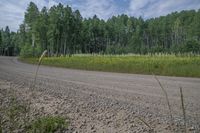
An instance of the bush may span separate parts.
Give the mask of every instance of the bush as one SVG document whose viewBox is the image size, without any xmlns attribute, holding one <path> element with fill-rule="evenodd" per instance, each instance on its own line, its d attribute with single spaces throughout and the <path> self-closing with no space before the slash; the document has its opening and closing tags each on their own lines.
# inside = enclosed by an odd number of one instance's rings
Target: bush
<svg viewBox="0 0 200 133">
<path fill-rule="evenodd" d="M 38 46 L 37 45 L 34 49 L 30 44 L 27 44 L 23 46 L 20 52 L 20 56 L 23 57 L 39 57 L 37 56 L 41 55 L 42 51 L 41 53 L 41 48 Z"/>
<path fill-rule="evenodd" d="M 128 51 L 126 47 L 119 46 L 117 45 L 118 46 L 112 45 L 108 46 L 106 48 L 106 54 L 127 54 L 128 52 L 126 51 Z"/>
</svg>

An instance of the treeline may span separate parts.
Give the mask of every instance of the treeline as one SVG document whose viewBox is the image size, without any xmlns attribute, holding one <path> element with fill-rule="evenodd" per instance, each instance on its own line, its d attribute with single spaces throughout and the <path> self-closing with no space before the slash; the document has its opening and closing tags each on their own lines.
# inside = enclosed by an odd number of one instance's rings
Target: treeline
<svg viewBox="0 0 200 133">
<path fill-rule="evenodd" d="M 16 40 L 17 34 L 14 32 L 10 32 L 10 30 L 8 26 L 6 26 L 5 30 L 1 29 L 0 32 L 0 55 L 9 56 L 13 56 L 18 54 L 19 53 L 19 49 L 18 45 L 16 45 L 17 38 Z"/>
<path fill-rule="evenodd" d="M 195 10 L 176 12 L 170 14 L 166 16 L 145 20 L 141 18 L 130 17 L 125 15 L 114 16 L 106 21 L 98 18 L 96 15 L 92 18 L 84 19 L 83 18 L 78 10 L 73 11 L 71 7 L 60 4 L 49 9 L 45 7 L 40 11 L 34 3 L 31 1 L 25 13 L 23 25 L 21 24 L 17 33 L 10 33 L 8 26 L 5 30 L 1 30 L 1 38 L 0 42 L 1 50 L 1 54 L 12 55 L 20 53 L 23 56 L 36 56 L 46 49 L 49 56 L 71 55 L 77 53 L 90 53 L 113 54 L 133 53 L 140 54 L 164 52 L 165 53 L 186 53 L 190 52 L 195 53 L 200 53 L 200 10 L 196 11 Z M 13 51 L 9 54 L 8 54 L 10 50 Z"/>
</svg>

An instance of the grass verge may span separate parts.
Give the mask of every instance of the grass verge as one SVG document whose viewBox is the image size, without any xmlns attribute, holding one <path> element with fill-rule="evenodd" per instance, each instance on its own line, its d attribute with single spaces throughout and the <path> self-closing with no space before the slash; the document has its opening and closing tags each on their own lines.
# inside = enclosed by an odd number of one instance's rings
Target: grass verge
<svg viewBox="0 0 200 133">
<path fill-rule="evenodd" d="M 43 60 L 42 65 L 46 65 L 60 67 L 76 69 L 89 70 L 101 71 L 110 72 L 131 73 L 138 74 L 152 74 L 152 72 L 157 75 L 172 76 L 196 77 L 200 77 L 200 57 L 198 56 L 190 56 L 177 57 L 172 55 L 158 56 L 160 55 L 150 56 L 112 56 L 82 56 L 76 55 L 72 57 L 45 57 Z M 37 63 L 39 59 L 37 58 L 20 58 L 20 60 L 29 63 L 33 63 L 33 64 Z"/>
</svg>

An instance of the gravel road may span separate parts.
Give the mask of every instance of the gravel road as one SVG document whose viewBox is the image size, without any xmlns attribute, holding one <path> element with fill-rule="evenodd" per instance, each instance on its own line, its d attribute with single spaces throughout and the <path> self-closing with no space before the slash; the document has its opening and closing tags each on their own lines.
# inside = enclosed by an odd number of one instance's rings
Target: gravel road
<svg viewBox="0 0 200 133">
<path fill-rule="evenodd" d="M 39 69 L 35 91 L 41 92 L 41 95 L 47 95 L 60 100 L 56 100 L 59 102 L 52 102 L 56 108 L 52 110 L 56 113 L 66 114 L 69 118 L 71 122 L 70 125 L 71 131 L 76 132 L 106 132 L 110 133 L 121 132 L 149 132 L 149 127 L 136 118 L 139 117 L 146 121 L 156 132 L 171 132 L 169 128 L 169 113 L 165 97 L 158 83 L 152 75 L 125 74 L 104 72 L 99 72 L 78 70 L 41 66 Z M 169 77 L 165 76 L 157 76 L 163 86 L 168 94 L 172 108 L 175 125 L 175 132 L 180 132 L 183 124 L 179 87 L 183 88 L 184 101 L 186 108 L 188 129 L 192 132 L 198 130 L 200 121 L 200 78 Z M 27 64 L 18 61 L 16 57 L 0 57 L 0 79 L 9 81 L 19 86 L 29 87 L 33 81 L 36 69 L 36 65 Z"/>
</svg>

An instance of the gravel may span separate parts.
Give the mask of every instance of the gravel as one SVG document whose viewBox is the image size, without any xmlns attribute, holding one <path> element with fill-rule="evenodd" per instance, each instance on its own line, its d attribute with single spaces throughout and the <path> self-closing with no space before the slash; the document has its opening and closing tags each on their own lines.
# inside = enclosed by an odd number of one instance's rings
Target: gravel
<svg viewBox="0 0 200 133">
<path fill-rule="evenodd" d="M 152 130 L 156 132 L 172 132 L 170 129 L 170 123 L 167 105 L 163 92 L 154 78 L 150 75 L 122 74 L 118 73 L 98 72 L 75 70 L 42 66 L 40 67 L 35 87 L 33 90 L 30 89 L 33 83 L 36 66 L 19 62 L 16 57 L 0 57 L 0 79 L 2 82 L 11 83 L 14 88 L 20 93 L 19 97 L 24 97 L 30 99 L 32 108 L 35 109 L 33 117 L 40 115 L 59 115 L 66 116 L 70 122 L 70 126 L 66 132 L 91 133 L 95 132 L 100 133 L 105 132 L 111 133 L 126 133 L 152 132 Z M 186 107 L 188 131 L 190 132 L 199 131 L 200 115 L 200 87 L 200 79 L 196 78 L 170 77 L 158 76 L 158 78 L 168 93 L 175 123 L 173 127 L 175 132 L 183 132 L 183 122 L 179 89 L 180 85 L 183 89 L 185 103 Z M 137 119 L 139 117 L 150 125 L 151 129 L 145 124 L 141 120 Z M 3 88 L 3 83 L 1 83 L 0 87 Z"/>
</svg>

